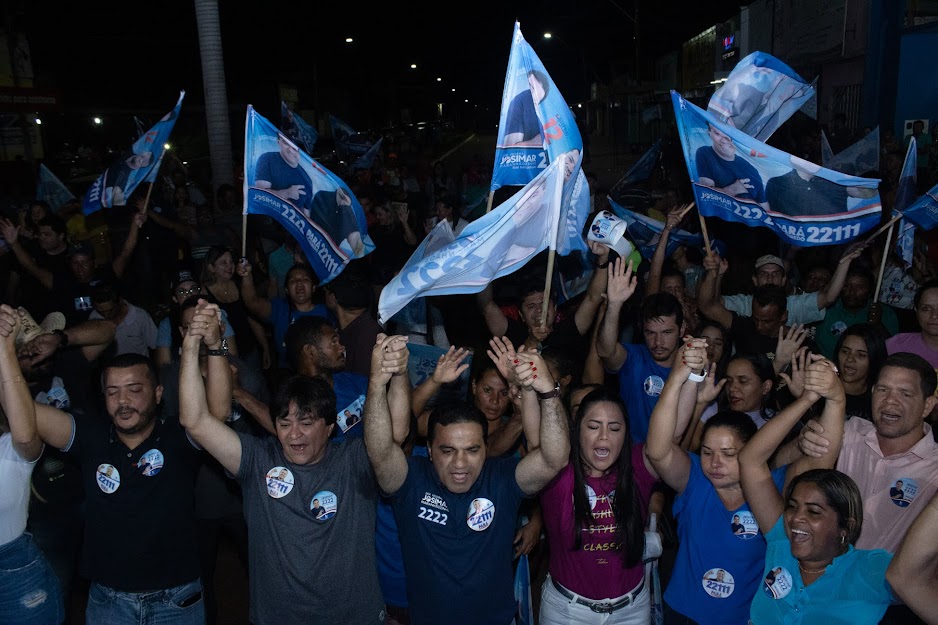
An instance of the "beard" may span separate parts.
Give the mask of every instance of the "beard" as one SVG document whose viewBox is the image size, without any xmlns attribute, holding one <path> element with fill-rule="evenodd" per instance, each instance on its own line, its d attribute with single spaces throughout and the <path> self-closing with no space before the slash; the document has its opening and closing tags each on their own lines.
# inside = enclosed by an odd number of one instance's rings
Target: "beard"
<svg viewBox="0 0 938 625">
<path fill-rule="evenodd" d="M 145 430 L 152 424 L 158 411 L 158 405 L 154 403 L 143 411 L 132 410 L 141 417 L 136 424 L 130 427 L 121 427 L 117 422 L 113 417 L 112 421 L 117 432 L 123 435 L 133 435 Z"/>
</svg>

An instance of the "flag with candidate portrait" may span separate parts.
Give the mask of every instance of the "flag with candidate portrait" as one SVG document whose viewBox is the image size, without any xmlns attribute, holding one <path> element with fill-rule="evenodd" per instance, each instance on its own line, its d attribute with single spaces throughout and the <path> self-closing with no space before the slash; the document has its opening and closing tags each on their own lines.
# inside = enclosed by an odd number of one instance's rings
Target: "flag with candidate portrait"
<svg viewBox="0 0 938 625">
<path fill-rule="evenodd" d="M 372 147 L 358 158 L 351 166 L 352 171 L 362 169 L 366 170 L 372 167 L 375 159 L 380 150 L 383 141 L 383 137 L 378 139 Z"/>
<path fill-rule="evenodd" d="M 289 108 L 286 102 L 282 100 L 281 105 L 281 128 L 284 133 L 288 137 L 304 151 L 311 156 L 318 138 L 318 132 L 295 112 Z"/>
<path fill-rule="evenodd" d="M 880 166 L 880 139 L 879 126 L 855 143 L 835 155 L 832 151 L 828 140 L 822 129 L 821 140 L 821 147 L 822 165 L 826 168 L 850 175 L 861 176 L 869 172 L 878 171 Z"/>
<path fill-rule="evenodd" d="M 607 198 L 614 214 L 626 223 L 626 236 L 634 245 L 644 259 L 650 260 L 658 246 L 665 224 L 642 214 L 630 210 L 618 204 L 610 198 Z M 702 236 L 676 228 L 669 233 L 666 255 L 669 258 L 680 245 L 702 250 L 704 243 Z"/>
<path fill-rule="evenodd" d="M 915 137 L 910 137 L 906 155 L 897 186 L 895 195 L 893 215 L 900 215 L 915 202 L 917 194 L 917 160 L 916 141 Z M 901 219 L 898 224 L 895 250 L 908 268 L 912 265 L 914 246 L 914 228 L 907 226 L 905 219 Z"/>
<path fill-rule="evenodd" d="M 352 259 L 361 258 L 374 250 L 374 244 L 368 234 L 365 214 L 358 200 L 343 181 L 304 152 L 269 121 L 260 115 L 249 104 L 246 117 L 244 171 L 244 213 L 266 215 L 276 220 L 298 241 L 321 284 L 336 277 Z"/>
<path fill-rule="evenodd" d="M 879 180 L 852 176 L 824 168 L 765 144 L 737 129 L 724 124 L 711 114 L 697 107 L 672 90 L 672 100 L 686 162 L 698 210 L 701 215 L 773 230 L 783 242 L 801 247 L 842 244 L 855 238 L 879 224 L 881 205 L 878 190 Z"/>
<path fill-rule="evenodd" d="M 181 90 L 176 106 L 134 143 L 129 150 L 121 155 L 89 188 L 83 200 L 82 212 L 87 215 L 107 207 L 126 205 L 126 201 L 141 182 L 152 181 L 177 118 L 186 92 Z"/>
<path fill-rule="evenodd" d="M 351 156 L 360 156 L 366 153 L 373 145 L 364 133 L 360 133 L 353 129 L 350 125 L 333 115 L 330 115 L 330 122 L 333 138 L 335 142 L 336 151 L 341 158 L 345 158 Z"/>
<path fill-rule="evenodd" d="M 661 152 L 661 141 L 659 138 L 629 169 L 624 175 L 612 188 L 609 193 L 614 196 L 618 196 L 621 191 L 631 187 L 649 178 L 657 165 Z"/>
<path fill-rule="evenodd" d="M 50 207 L 53 212 L 55 212 L 68 201 L 75 199 L 75 197 L 61 181 L 44 164 L 40 164 L 39 173 L 39 179 L 36 194 L 36 198 L 46 202 Z"/>
<path fill-rule="evenodd" d="M 903 220 L 907 220 L 923 230 L 928 231 L 934 229 L 938 224 L 938 183 L 930 189 L 902 211 Z"/>
<path fill-rule="evenodd" d="M 405 264 L 401 271 L 383 288 L 379 300 L 379 321 L 383 324 L 415 297 L 425 296 L 477 293 L 492 281 L 518 270 L 543 249 L 555 249 L 563 255 L 568 236 L 561 223 L 561 202 L 564 173 L 564 160 L 560 159 L 552 163 L 533 180 L 505 202 L 466 226 L 458 237 L 434 250 L 435 246 L 421 245 Z M 437 236 L 434 230 L 429 235 Z"/>
<path fill-rule="evenodd" d="M 706 110 L 720 121 L 739 130 L 761 141 L 766 141 L 782 124 L 805 104 L 816 93 L 813 83 L 808 83 L 786 64 L 773 56 L 759 51 L 750 54 L 739 61 L 720 88 L 712 95 Z"/>
</svg>

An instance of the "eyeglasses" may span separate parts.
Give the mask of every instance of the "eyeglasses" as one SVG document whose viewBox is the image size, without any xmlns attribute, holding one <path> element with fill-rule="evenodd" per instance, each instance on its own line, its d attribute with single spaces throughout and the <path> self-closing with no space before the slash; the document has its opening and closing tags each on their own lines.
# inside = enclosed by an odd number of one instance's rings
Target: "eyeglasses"
<svg viewBox="0 0 938 625">
<path fill-rule="evenodd" d="M 200 292 L 201 288 L 198 284 L 188 289 L 184 289 L 178 288 L 174 291 L 177 296 L 188 296 L 196 294 Z"/>
</svg>

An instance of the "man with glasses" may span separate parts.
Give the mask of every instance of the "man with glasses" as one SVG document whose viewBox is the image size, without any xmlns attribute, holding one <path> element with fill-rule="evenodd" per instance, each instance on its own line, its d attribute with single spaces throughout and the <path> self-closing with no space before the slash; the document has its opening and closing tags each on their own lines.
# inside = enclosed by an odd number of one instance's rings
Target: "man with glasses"
<svg viewBox="0 0 938 625">
<path fill-rule="evenodd" d="M 178 356 L 178 348 L 181 344 L 181 340 L 174 340 L 173 324 L 171 318 L 176 314 L 180 307 L 188 298 L 197 295 L 201 292 L 201 286 L 196 280 L 192 271 L 187 268 L 178 272 L 171 285 L 171 306 L 172 312 L 161 320 L 158 327 L 154 355 L 155 364 L 159 367 L 168 363 Z M 223 336 L 230 354 L 237 355 L 237 347 L 232 328 L 228 321 L 226 312 L 222 309 Z M 174 344 L 176 349 L 174 354 Z"/>
</svg>

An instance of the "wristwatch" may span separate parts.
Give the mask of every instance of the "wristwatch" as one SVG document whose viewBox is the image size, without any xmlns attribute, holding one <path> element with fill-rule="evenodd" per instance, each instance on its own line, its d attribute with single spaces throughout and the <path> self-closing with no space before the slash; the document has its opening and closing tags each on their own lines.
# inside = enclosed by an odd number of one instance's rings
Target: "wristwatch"
<svg viewBox="0 0 938 625">
<path fill-rule="evenodd" d="M 544 393 L 536 392 L 537 398 L 540 400 L 544 400 L 552 398 L 557 398 L 561 397 L 561 386 L 559 382 L 557 382 L 552 390 Z"/>
<path fill-rule="evenodd" d="M 221 347 L 218 349 L 208 349 L 206 353 L 209 356 L 217 356 L 226 357 L 229 355 L 229 351 L 228 347 L 227 340 L 223 338 L 221 342 Z"/>
</svg>

